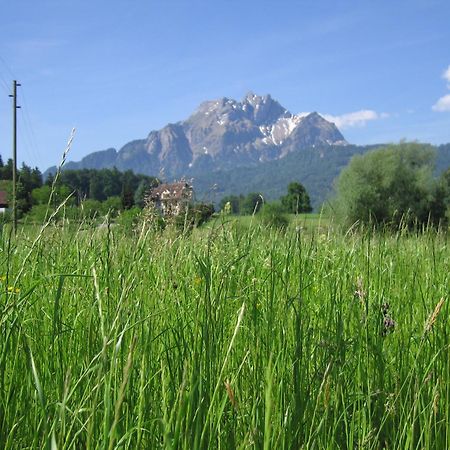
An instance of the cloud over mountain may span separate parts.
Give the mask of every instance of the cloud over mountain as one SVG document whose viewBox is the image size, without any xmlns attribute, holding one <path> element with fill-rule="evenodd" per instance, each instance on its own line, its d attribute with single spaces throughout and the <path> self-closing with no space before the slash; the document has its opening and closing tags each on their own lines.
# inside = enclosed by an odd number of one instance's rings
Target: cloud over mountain
<svg viewBox="0 0 450 450">
<path fill-rule="evenodd" d="M 450 64 L 444 73 L 443 76 L 443 77 L 449 84 L 450 82 Z M 450 89 L 450 86 L 449 87 Z"/>
<path fill-rule="evenodd" d="M 342 115 L 336 116 L 327 114 L 323 114 L 323 117 L 327 120 L 333 122 L 339 128 L 345 129 L 346 128 L 358 126 L 365 126 L 368 121 L 379 120 L 377 119 L 389 117 L 385 112 L 380 114 L 375 111 L 371 110 L 359 110 L 359 111 L 348 113 Z"/>
<path fill-rule="evenodd" d="M 450 111 L 450 94 L 449 94 L 440 98 L 432 107 L 433 111 L 439 112 L 443 112 Z"/>
<path fill-rule="evenodd" d="M 445 112 L 450 111 L 450 94 L 447 94 L 438 99 L 438 101 L 432 106 L 432 110 L 436 112 Z M 447 69 L 444 72 L 442 76 L 448 83 L 447 88 L 450 89 L 450 64 Z"/>
</svg>

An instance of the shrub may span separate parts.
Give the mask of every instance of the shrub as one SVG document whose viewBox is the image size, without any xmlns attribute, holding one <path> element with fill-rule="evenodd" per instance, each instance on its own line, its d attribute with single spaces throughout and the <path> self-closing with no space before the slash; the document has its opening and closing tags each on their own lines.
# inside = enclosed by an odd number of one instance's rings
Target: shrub
<svg viewBox="0 0 450 450">
<path fill-rule="evenodd" d="M 104 215 L 109 214 L 111 218 L 117 217 L 122 208 L 122 204 L 121 199 L 119 196 L 111 196 L 104 201 L 101 206 L 102 212 Z"/>
<path fill-rule="evenodd" d="M 184 229 L 188 229 L 201 226 L 204 223 L 212 216 L 215 210 L 213 204 L 199 203 L 194 205 L 188 205 L 187 209 L 183 211 L 175 217 L 175 224 L 177 228 Z"/>
<path fill-rule="evenodd" d="M 102 204 L 100 201 L 91 199 L 87 199 L 82 202 L 80 206 L 81 210 L 80 216 L 91 219 L 97 217 L 102 214 L 101 213 L 102 209 Z"/>
<path fill-rule="evenodd" d="M 121 211 L 116 220 L 118 224 L 122 227 L 127 230 L 132 230 L 139 223 L 139 219 L 142 211 L 139 207 L 133 207 L 132 208 Z"/>
<path fill-rule="evenodd" d="M 266 226 L 275 228 L 280 229 L 286 229 L 289 223 L 288 218 L 283 207 L 280 203 L 266 203 L 262 208 L 260 215 L 261 222 Z"/>
</svg>

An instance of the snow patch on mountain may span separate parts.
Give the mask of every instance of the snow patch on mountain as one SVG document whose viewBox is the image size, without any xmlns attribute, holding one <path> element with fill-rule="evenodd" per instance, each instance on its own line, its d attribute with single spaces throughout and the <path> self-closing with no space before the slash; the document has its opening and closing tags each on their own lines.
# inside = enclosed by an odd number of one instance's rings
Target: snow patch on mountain
<svg viewBox="0 0 450 450">
<path fill-rule="evenodd" d="M 302 113 L 297 115 L 291 115 L 287 117 L 282 117 L 277 120 L 274 124 L 260 126 L 259 128 L 264 137 L 261 141 L 268 145 L 273 145 L 280 146 L 308 113 Z"/>
</svg>

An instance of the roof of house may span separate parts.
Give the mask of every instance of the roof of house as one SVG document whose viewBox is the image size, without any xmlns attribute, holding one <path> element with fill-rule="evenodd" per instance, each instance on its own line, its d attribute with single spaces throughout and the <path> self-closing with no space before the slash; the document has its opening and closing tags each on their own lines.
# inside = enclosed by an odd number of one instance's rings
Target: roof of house
<svg viewBox="0 0 450 450">
<path fill-rule="evenodd" d="M 192 187 L 188 183 L 184 181 L 169 183 L 165 183 L 158 186 L 154 188 L 150 191 L 150 200 L 162 200 L 166 199 L 175 200 L 180 200 L 190 196 L 192 192 Z"/>
<path fill-rule="evenodd" d="M 6 191 L 0 191 L 0 207 L 6 207 L 8 206 L 7 193 Z"/>
</svg>

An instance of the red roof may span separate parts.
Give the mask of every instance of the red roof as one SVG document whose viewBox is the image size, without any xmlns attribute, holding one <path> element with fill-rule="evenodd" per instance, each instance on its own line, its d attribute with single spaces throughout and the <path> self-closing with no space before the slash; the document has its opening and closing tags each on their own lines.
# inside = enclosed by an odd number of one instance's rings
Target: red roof
<svg viewBox="0 0 450 450">
<path fill-rule="evenodd" d="M 2 207 L 3 208 L 8 206 L 7 196 L 7 192 L 5 191 L 0 191 L 0 207 Z"/>
<path fill-rule="evenodd" d="M 179 182 L 169 183 L 162 184 L 151 190 L 150 195 L 150 200 L 180 200 L 184 198 L 189 198 L 192 194 L 192 187 L 187 183 L 183 181 Z"/>
</svg>

